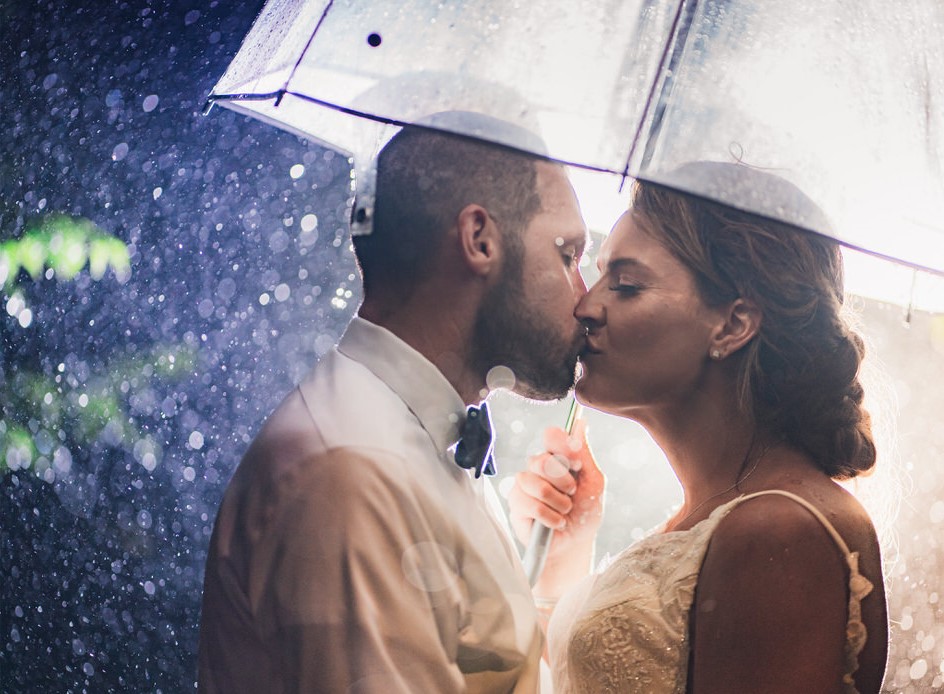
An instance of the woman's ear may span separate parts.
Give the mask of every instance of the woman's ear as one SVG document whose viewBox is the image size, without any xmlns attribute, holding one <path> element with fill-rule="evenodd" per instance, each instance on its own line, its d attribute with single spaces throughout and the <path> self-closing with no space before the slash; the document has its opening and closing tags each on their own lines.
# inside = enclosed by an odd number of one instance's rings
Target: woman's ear
<svg viewBox="0 0 944 694">
<path fill-rule="evenodd" d="M 479 275 L 488 275 L 497 265 L 500 248 L 499 231 L 494 221 L 485 208 L 476 204 L 469 204 L 460 211 L 457 217 L 456 224 L 458 235 L 458 249 L 463 261 L 472 272 Z"/>
<path fill-rule="evenodd" d="M 741 297 L 730 303 L 722 316 L 723 320 L 711 337 L 709 348 L 709 356 L 716 360 L 723 359 L 745 346 L 759 331 L 762 319 L 762 314 L 759 308 L 752 302 Z"/>
</svg>

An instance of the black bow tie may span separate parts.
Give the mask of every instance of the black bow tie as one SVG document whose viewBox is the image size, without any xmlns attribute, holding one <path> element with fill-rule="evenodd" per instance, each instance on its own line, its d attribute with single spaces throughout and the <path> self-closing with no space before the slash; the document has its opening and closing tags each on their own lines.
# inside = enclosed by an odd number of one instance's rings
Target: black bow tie
<svg viewBox="0 0 944 694">
<path fill-rule="evenodd" d="M 487 475 L 496 475 L 496 470 L 493 454 L 492 426 L 487 406 L 484 402 L 480 407 L 468 407 L 467 414 L 455 451 L 455 461 L 462 469 L 475 469 L 475 477 L 479 478 L 483 473 Z"/>
</svg>

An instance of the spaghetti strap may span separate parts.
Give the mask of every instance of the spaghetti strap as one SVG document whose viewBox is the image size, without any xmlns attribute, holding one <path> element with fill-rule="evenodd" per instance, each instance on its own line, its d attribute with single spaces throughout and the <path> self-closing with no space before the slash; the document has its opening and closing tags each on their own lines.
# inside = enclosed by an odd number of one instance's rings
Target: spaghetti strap
<svg viewBox="0 0 944 694">
<path fill-rule="evenodd" d="M 820 521 L 821 525 L 827 530 L 842 552 L 849 570 L 849 589 L 846 640 L 844 651 L 846 668 L 843 678 L 843 694 L 857 694 L 854 679 L 854 674 L 858 668 L 858 657 L 864 647 L 867 637 L 867 631 L 861 615 L 861 602 L 873 589 L 873 584 L 859 572 L 858 563 L 859 553 L 851 551 L 836 529 L 820 511 L 808 501 L 797 495 L 784 490 L 770 489 L 738 497 L 729 506 L 728 511 L 748 500 L 765 495 L 777 495 L 786 497 L 803 506 Z"/>
<path fill-rule="evenodd" d="M 739 497 L 737 505 L 750 499 L 764 495 L 779 495 L 789 498 L 803 506 L 815 516 L 829 533 L 841 550 L 844 555 L 848 556 L 852 553 L 842 537 L 829 521 L 818 509 L 805 499 L 788 491 L 776 489 L 770 489 L 757 492 Z"/>
</svg>

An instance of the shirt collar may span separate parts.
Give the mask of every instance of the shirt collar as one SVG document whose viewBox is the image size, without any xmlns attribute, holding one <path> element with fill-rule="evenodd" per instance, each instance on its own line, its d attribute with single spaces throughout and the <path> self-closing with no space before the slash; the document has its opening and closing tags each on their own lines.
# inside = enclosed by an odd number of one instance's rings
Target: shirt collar
<svg viewBox="0 0 944 694">
<path fill-rule="evenodd" d="M 355 315 L 338 344 L 338 352 L 363 364 L 394 391 L 416 416 L 442 454 L 457 441 L 461 425 L 465 417 L 465 405 L 458 393 L 438 369 L 425 357 L 388 330 Z"/>
</svg>

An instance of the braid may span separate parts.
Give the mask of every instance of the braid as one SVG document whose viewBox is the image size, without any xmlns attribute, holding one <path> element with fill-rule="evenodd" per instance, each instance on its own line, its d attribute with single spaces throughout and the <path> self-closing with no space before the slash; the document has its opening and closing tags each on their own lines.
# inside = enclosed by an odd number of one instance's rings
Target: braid
<svg viewBox="0 0 944 694">
<path fill-rule="evenodd" d="M 742 297 L 758 306 L 763 316 L 757 336 L 742 350 L 738 383 L 740 405 L 760 424 L 810 456 L 831 478 L 848 479 L 874 467 L 876 453 L 868 412 L 862 407 L 864 392 L 858 375 L 864 354 L 864 342 L 843 318 L 842 258 L 837 244 L 829 238 L 647 182 L 638 182 L 634 190 L 633 206 L 658 232 L 658 240 L 692 271 L 704 300 L 713 306 Z M 775 178 L 778 185 L 791 185 Z"/>
</svg>

